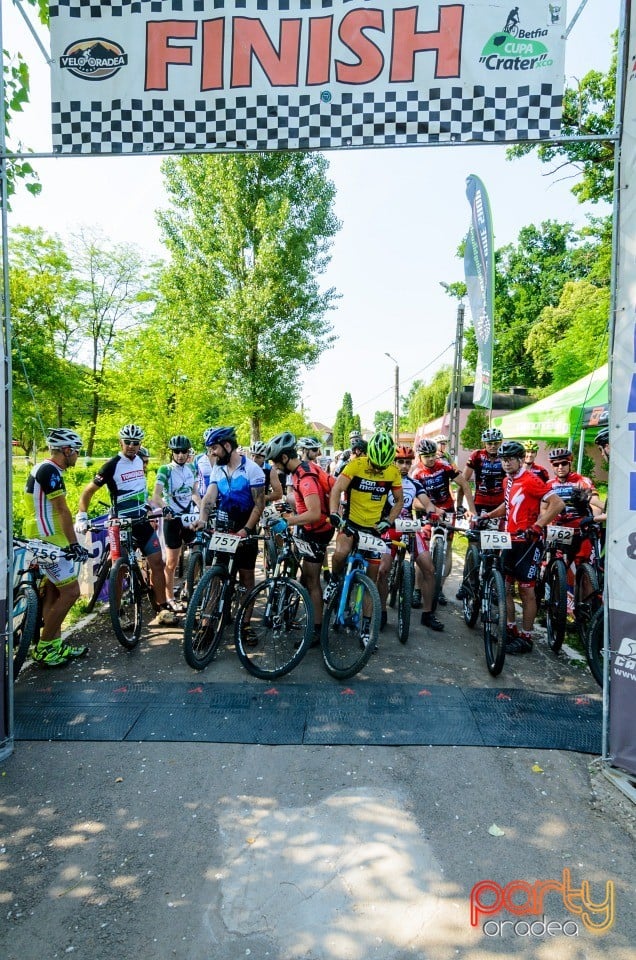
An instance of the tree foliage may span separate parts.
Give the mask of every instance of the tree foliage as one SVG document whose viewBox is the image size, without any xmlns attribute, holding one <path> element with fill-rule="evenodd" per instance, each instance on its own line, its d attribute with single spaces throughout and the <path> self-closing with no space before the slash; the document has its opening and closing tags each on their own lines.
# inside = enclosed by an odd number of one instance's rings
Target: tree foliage
<svg viewBox="0 0 636 960">
<path fill-rule="evenodd" d="M 351 431 L 356 430 L 361 432 L 361 423 L 360 416 L 353 413 L 353 404 L 351 394 L 347 392 L 344 394 L 342 404 L 337 412 L 333 430 L 333 438 L 334 448 L 343 450 L 349 447 L 349 435 Z"/>
<path fill-rule="evenodd" d="M 392 411 L 376 411 L 374 418 L 374 429 L 377 431 L 381 430 L 392 434 L 393 428 L 394 415 Z"/>
<path fill-rule="evenodd" d="M 596 203 L 602 200 L 611 202 L 613 194 L 614 144 L 609 139 L 596 142 L 588 142 L 534 145 L 529 143 L 512 146 L 507 153 L 510 158 L 515 158 L 536 150 L 539 158 L 545 164 L 557 161 L 551 172 L 551 176 L 567 170 L 567 175 L 578 181 L 572 186 L 572 192 L 579 201 Z M 615 128 L 615 101 L 618 33 L 613 36 L 614 48 L 608 72 L 590 71 L 572 88 L 566 88 L 564 95 L 561 132 L 563 136 L 600 136 L 612 134 Z"/>
<path fill-rule="evenodd" d="M 469 412 L 464 428 L 460 434 L 460 442 L 462 447 L 466 450 L 472 450 L 481 448 L 481 436 L 483 432 L 489 425 L 489 420 L 488 413 L 484 410 L 480 408 L 474 408 Z"/>
<path fill-rule="evenodd" d="M 404 404 L 404 418 L 407 429 L 414 431 L 421 425 L 442 416 L 445 410 L 447 398 L 451 390 L 452 374 L 452 368 L 448 364 L 437 371 L 429 384 L 424 384 L 419 380 L 414 382 Z"/>
<path fill-rule="evenodd" d="M 201 347 L 213 342 L 219 361 L 215 387 L 229 399 L 239 418 L 249 419 L 252 439 L 259 439 L 263 423 L 293 410 L 298 396 L 300 369 L 311 367 L 333 340 L 325 315 L 335 300 L 334 290 L 320 291 L 317 280 L 328 264 L 330 242 L 339 225 L 333 212 L 334 188 L 326 176 L 327 161 L 318 154 L 282 153 L 227 156 L 189 156 L 166 160 L 163 167 L 172 208 L 161 213 L 159 220 L 172 259 L 164 281 L 165 310 L 182 324 L 188 320 L 198 329 Z"/>
</svg>

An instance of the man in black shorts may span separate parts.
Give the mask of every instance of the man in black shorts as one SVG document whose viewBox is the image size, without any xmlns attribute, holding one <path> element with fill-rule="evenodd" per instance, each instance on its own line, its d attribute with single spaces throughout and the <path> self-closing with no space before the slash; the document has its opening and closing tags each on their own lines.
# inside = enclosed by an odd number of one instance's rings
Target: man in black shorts
<svg viewBox="0 0 636 960">
<path fill-rule="evenodd" d="M 88 530 L 88 509 L 94 494 L 104 486 L 109 490 L 113 516 L 142 521 L 146 514 L 147 489 L 143 463 L 138 454 L 145 433 L 140 426 L 131 423 L 124 426 L 119 433 L 120 453 L 106 462 L 82 492 L 79 499 L 75 528 L 78 533 Z M 166 600 L 166 587 L 162 552 L 156 529 L 148 520 L 133 525 L 133 541 L 146 557 L 150 571 L 152 585 L 159 610 L 148 626 L 174 625 L 177 621 L 176 615 L 170 608 Z"/>
</svg>

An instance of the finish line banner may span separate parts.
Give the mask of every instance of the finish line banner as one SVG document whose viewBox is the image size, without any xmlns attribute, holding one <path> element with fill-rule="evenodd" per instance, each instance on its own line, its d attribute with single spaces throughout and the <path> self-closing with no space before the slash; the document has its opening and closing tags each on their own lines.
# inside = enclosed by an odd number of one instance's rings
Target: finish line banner
<svg viewBox="0 0 636 960">
<path fill-rule="evenodd" d="M 316 149 L 417 144 L 491 142 L 546 139 L 559 135 L 564 81 L 566 0 L 527 0 L 517 6 L 498 0 L 466 0 L 462 3 L 444 3 L 437 0 L 396 0 L 390 3 L 361 0 L 68 0 L 50 5 L 53 149 L 58 153 L 147 153 L 155 151 L 230 151 Z"/>
</svg>

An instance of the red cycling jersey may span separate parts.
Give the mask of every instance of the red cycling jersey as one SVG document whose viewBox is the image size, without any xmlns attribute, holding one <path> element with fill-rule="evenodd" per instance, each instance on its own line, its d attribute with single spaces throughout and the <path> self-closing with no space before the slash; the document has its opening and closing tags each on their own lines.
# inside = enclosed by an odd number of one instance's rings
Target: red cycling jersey
<svg viewBox="0 0 636 960">
<path fill-rule="evenodd" d="M 540 478 L 543 482 L 548 483 L 550 479 L 547 469 L 540 465 L 534 463 L 530 465 L 526 464 L 526 468 L 531 472 Z"/>
<path fill-rule="evenodd" d="M 482 508 L 491 510 L 500 505 L 504 500 L 503 485 L 505 474 L 501 461 L 498 456 L 491 460 L 484 448 L 473 452 L 466 465 L 474 471 L 475 479 L 475 486 L 474 501 L 477 509 Z"/>
<path fill-rule="evenodd" d="M 506 508 L 506 530 L 512 534 L 525 530 L 533 526 L 536 522 L 540 512 L 540 503 L 556 493 L 536 475 L 522 466 L 519 472 L 512 476 L 508 475 L 504 482 L 504 500 Z"/>
<path fill-rule="evenodd" d="M 549 488 L 555 492 L 566 504 L 565 510 L 561 512 L 553 522 L 558 525 L 578 527 L 582 519 L 591 515 L 591 510 L 577 500 L 577 495 L 581 490 L 594 496 L 597 492 L 591 480 L 571 470 L 565 478 L 556 477 L 548 482 Z"/>
<path fill-rule="evenodd" d="M 426 494 L 433 503 L 442 510 L 454 510 L 454 501 L 450 489 L 450 482 L 458 476 L 459 472 L 455 466 L 442 459 L 437 459 L 430 468 L 420 463 L 412 470 L 411 477 L 420 482 L 424 488 Z"/>
</svg>

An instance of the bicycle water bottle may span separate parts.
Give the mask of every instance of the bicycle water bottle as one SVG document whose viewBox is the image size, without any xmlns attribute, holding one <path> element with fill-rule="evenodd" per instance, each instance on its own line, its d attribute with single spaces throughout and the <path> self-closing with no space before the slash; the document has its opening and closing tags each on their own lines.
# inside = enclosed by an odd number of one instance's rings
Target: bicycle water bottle
<svg viewBox="0 0 636 960">
<path fill-rule="evenodd" d="M 120 520 L 117 518 L 112 518 L 109 523 L 108 530 L 108 538 L 110 549 L 111 560 L 114 561 L 121 557 L 120 524 Z"/>
</svg>

